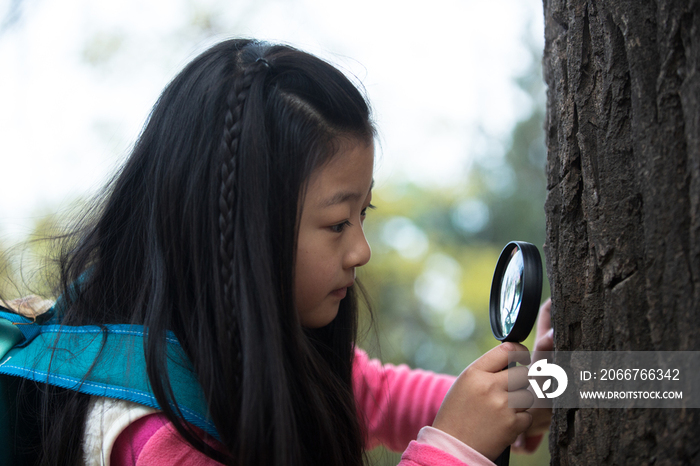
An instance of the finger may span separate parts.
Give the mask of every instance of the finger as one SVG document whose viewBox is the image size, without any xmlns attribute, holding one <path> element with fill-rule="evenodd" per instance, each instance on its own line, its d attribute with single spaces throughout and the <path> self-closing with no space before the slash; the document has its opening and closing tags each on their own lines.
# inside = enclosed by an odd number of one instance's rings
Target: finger
<svg viewBox="0 0 700 466">
<path fill-rule="evenodd" d="M 550 398 L 535 398 L 532 408 L 536 409 L 535 413 L 541 411 L 549 411 L 551 416 L 551 409 L 554 401 Z M 527 387 L 530 392 L 534 394 L 532 387 Z"/>
<path fill-rule="evenodd" d="M 514 391 L 526 388 L 530 386 L 527 375 L 528 371 L 528 366 L 517 366 L 502 370 L 493 374 L 492 377 L 494 377 L 496 387 L 508 392 Z"/>
<path fill-rule="evenodd" d="M 542 305 L 539 310 L 537 326 L 536 335 L 539 337 L 545 334 L 551 327 L 551 298 L 549 298 Z"/>
<path fill-rule="evenodd" d="M 530 408 L 534 401 L 534 396 L 530 391 L 526 390 L 516 390 L 508 393 L 508 407 L 513 408 L 518 412 L 522 412 Z M 532 421 L 532 415 L 531 418 Z"/>
<path fill-rule="evenodd" d="M 528 349 L 519 343 L 507 342 L 496 347 L 483 355 L 471 365 L 476 369 L 494 373 L 502 371 L 509 364 L 509 352 L 511 355 L 511 361 L 519 362 L 524 365 L 529 364 L 530 359 Z"/>
<path fill-rule="evenodd" d="M 513 363 L 515 362 L 525 366 L 530 364 L 531 360 L 530 354 L 527 348 L 523 345 L 517 343 L 517 348 L 508 351 L 508 362 Z"/>
<path fill-rule="evenodd" d="M 515 419 L 516 417 L 515 425 L 516 431 L 520 433 L 525 432 L 529 428 L 532 423 L 532 415 L 527 411 L 520 411 L 515 413 Z"/>
<path fill-rule="evenodd" d="M 534 352 L 546 351 L 552 351 L 554 347 L 553 338 L 553 329 L 549 329 L 542 337 L 538 339 L 535 345 Z M 533 362 L 537 360 L 533 358 Z"/>
<path fill-rule="evenodd" d="M 519 390 L 524 388 L 529 387 L 528 374 L 528 367 L 524 366 L 516 366 L 518 367 L 509 368 L 507 371 L 507 386 L 509 392 Z"/>
<path fill-rule="evenodd" d="M 552 408 L 537 408 L 536 406 L 539 399 L 535 398 L 533 405 L 529 410 L 533 418 L 533 422 L 526 433 L 529 435 L 535 435 L 545 432 L 550 429 L 551 422 Z"/>
</svg>

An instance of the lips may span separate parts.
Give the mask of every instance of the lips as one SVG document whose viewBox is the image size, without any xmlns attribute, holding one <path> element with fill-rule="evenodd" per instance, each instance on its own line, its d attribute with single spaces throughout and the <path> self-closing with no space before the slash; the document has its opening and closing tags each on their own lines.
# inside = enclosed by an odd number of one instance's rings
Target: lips
<svg viewBox="0 0 700 466">
<path fill-rule="evenodd" d="M 351 286 L 352 286 L 353 282 L 352 282 L 347 285 L 341 288 L 335 290 L 331 292 L 331 296 L 332 295 L 340 299 L 346 298 L 345 297 L 347 293 L 347 289 Z"/>
<path fill-rule="evenodd" d="M 336 297 L 340 299 L 346 298 L 345 297 L 347 293 L 347 287 L 344 287 L 339 289 L 334 290 L 331 294 Z"/>
</svg>

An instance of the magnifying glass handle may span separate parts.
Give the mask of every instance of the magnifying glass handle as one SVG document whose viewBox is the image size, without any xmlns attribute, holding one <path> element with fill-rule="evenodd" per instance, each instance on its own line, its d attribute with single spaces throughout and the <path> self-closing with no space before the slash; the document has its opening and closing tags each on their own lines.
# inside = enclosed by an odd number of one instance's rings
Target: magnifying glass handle
<svg viewBox="0 0 700 466">
<path fill-rule="evenodd" d="M 508 446 L 494 462 L 496 466 L 508 466 L 509 464 L 510 450 L 510 446 Z M 516 362 L 510 362 L 504 370 L 516 366 Z"/>
<path fill-rule="evenodd" d="M 494 462 L 495 465 L 500 466 L 508 466 L 509 464 L 510 450 L 510 446 L 508 446 Z"/>
</svg>

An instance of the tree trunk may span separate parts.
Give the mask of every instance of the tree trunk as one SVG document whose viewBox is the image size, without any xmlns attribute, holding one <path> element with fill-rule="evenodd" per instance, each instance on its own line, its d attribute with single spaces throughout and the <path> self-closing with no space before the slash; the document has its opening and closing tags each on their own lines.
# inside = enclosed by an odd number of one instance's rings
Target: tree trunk
<svg viewBox="0 0 700 466">
<path fill-rule="evenodd" d="M 544 0 L 545 22 L 544 73 L 548 88 L 546 132 L 548 149 L 547 234 L 545 253 L 552 291 L 555 350 L 700 350 L 700 57 L 700 0 Z M 696 410 L 648 409 L 559 409 L 554 412 L 550 442 L 552 464 L 700 464 L 700 413 Z"/>
</svg>

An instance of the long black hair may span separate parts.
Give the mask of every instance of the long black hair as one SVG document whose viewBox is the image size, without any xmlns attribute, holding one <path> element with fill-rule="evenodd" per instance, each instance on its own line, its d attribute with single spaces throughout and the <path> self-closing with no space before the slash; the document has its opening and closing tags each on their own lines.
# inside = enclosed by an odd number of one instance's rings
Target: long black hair
<svg viewBox="0 0 700 466">
<path fill-rule="evenodd" d="M 363 434 L 358 422 L 352 389 L 352 361 L 357 322 L 356 290 L 349 289 L 335 320 L 324 328 L 312 330 L 301 327 L 294 305 L 294 264 L 300 204 L 311 172 L 329 161 L 347 141 L 370 144 L 374 134 L 369 107 L 361 92 L 337 69 L 316 57 L 287 46 L 265 44 L 249 40 L 228 40 L 209 49 L 188 65 L 162 93 L 129 159 L 111 183 L 94 217 L 68 238 L 61 260 L 61 290 L 68 299 L 63 322 L 67 325 L 118 323 L 143 324 L 149 329 L 145 352 L 149 379 L 164 413 L 188 442 L 220 461 L 237 465 L 361 465 Z M 209 410 L 226 451 L 222 454 L 206 447 L 168 402 L 173 396 L 166 374 L 165 334 L 173 331 L 191 360 L 209 406 Z M 42 444 L 45 463 L 79 458 L 64 447 L 76 443 L 75 422 L 84 422 L 87 398 L 78 394 L 52 407 Z M 64 293 L 80 278 L 76 293 Z"/>
</svg>

